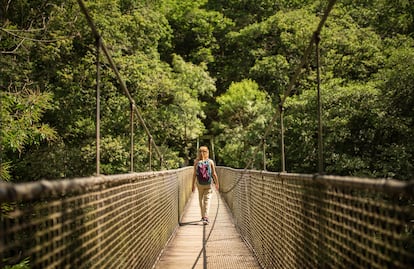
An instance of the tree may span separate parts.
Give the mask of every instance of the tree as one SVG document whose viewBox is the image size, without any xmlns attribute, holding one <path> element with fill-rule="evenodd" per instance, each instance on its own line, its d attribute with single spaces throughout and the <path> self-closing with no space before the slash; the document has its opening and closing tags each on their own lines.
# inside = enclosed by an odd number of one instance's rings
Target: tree
<svg viewBox="0 0 414 269">
<path fill-rule="evenodd" d="M 302 9 L 286 12 L 281 11 L 261 22 L 252 24 L 245 27 L 236 32 L 229 32 L 226 37 L 223 47 L 225 58 L 221 59 L 222 68 L 219 79 L 223 78 L 222 86 L 227 87 L 234 81 L 239 81 L 245 78 L 254 78 L 259 84 L 261 88 L 266 89 L 271 96 L 276 98 L 285 91 L 285 87 L 288 79 L 293 73 L 296 66 L 300 61 L 304 51 L 308 44 L 316 25 L 318 18 L 307 9 Z"/>
<path fill-rule="evenodd" d="M 256 82 L 249 80 L 244 80 L 237 83 L 233 83 L 226 92 L 217 98 L 219 106 L 218 113 L 221 121 L 216 123 L 216 127 L 219 131 L 220 135 L 218 137 L 220 144 L 218 148 L 218 152 L 224 165 L 241 168 L 245 166 L 250 158 L 257 158 L 254 163 L 255 167 L 261 167 L 261 160 L 260 156 L 252 156 L 254 149 L 260 142 L 261 137 L 264 132 L 269 115 L 272 112 L 270 100 L 267 94 L 261 90 Z"/>
<path fill-rule="evenodd" d="M 357 1 L 348 0 L 339 2 L 337 6 L 344 6 L 352 17 L 352 20 L 363 27 L 372 27 L 380 36 L 391 38 L 397 34 L 410 35 L 414 30 L 414 6 L 410 0 L 384 0 L 362 1 Z"/>
<path fill-rule="evenodd" d="M 382 142 L 378 149 L 382 152 L 381 157 L 377 162 L 380 166 L 378 169 L 382 174 L 386 174 L 390 176 L 408 180 L 414 178 L 414 165 L 412 161 L 414 156 L 414 139 L 412 135 L 414 128 L 414 58 L 413 39 L 400 36 L 386 40 L 386 47 L 387 61 L 384 67 L 377 75 L 377 79 L 378 87 L 381 92 L 381 100 L 384 116 L 383 126 L 377 130 L 380 134 L 378 140 Z"/>
<path fill-rule="evenodd" d="M 44 142 L 56 141 L 57 135 L 55 129 L 43 121 L 44 114 L 48 111 L 53 110 L 53 92 L 44 89 L 38 82 L 36 76 L 32 71 L 34 58 L 31 52 L 40 44 L 45 45 L 52 41 L 43 36 L 47 33 L 51 16 L 45 15 L 44 10 L 49 12 L 53 8 L 43 1 L 15 1 L 4 3 L 1 8 L 0 45 L 1 55 L 0 59 L 1 71 L 0 83 L 1 87 L 1 115 L 2 123 L 1 130 L 2 158 L 1 173 L 2 179 L 13 179 L 12 175 L 16 169 L 15 160 L 19 158 L 26 153 L 26 148 L 30 146 L 37 146 Z"/>
<path fill-rule="evenodd" d="M 149 1 L 119 0 L 96 0 L 85 3 L 155 141 L 171 168 L 188 163 L 195 138 L 207 134 L 220 138 L 223 151 L 218 154 L 218 160 L 241 168 L 250 157 L 272 115 L 272 108 L 277 106 L 319 22 L 325 3 L 305 0 L 289 1 L 188 1 L 165 0 Z M 80 14 L 77 1 L 35 1 L 18 0 L 5 2 L 1 7 L 0 52 L 3 116 L 10 124 L 3 128 L 3 179 L 5 167 L 14 179 L 60 178 L 89 175 L 95 173 L 95 55 L 96 41 L 87 22 Z M 379 0 L 358 2 L 346 0 L 336 4 L 321 33 L 321 63 L 325 126 L 327 172 L 339 174 L 410 177 L 412 173 L 412 141 L 407 134 L 412 130 L 412 67 L 412 52 L 413 6 L 406 0 Z M 316 67 L 313 51 L 291 94 L 286 113 L 286 147 L 288 168 L 292 171 L 315 171 L 315 99 Z M 122 173 L 128 165 L 130 105 L 106 59 L 101 59 L 101 128 L 102 168 L 104 173 Z M 134 139 L 135 171 L 149 170 L 148 136 L 142 127 L 137 123 Z M 279 131 L 274 130 L 266 141 L 268 169 L 278 170 L 280 161 Z M 256 155 L 255 167 L 260 167 L 261 157 Z M 340 118 L 338 111 L 349 113 Z"/>
<path fill-rule="evenodd" d="M 49 93 L 42 93 L 38 91 L 34 91 L 26 88 L 22 90 L 14 92 L 5 92 L 1 94 L 1 114 L 2 124 L 1 133 L 2 155 L 7 156 L 4 160 L 5 164 L 1 166 L 2 170 L 1 173 L 2 179 L 10 179 L 10 171 L 15 168 L 11 162 L 16 159 L 24 153 L 26 147 L 33 145 L 38 145 L 45 141 L 52 141 L 56 139 L 56 133 L 54 129 L 41 121 L 43 115 L 46 110 L 52 109 L 51 104 L 52 95 Z"/>
<path fill-rule="evenodd" d="M 34 9 L 47 18 L 47 28 L 38 35 L 49 42 L 33 42 L 34 38 L 42 39 L 29 31 L 30 37 L 24 40 L 30 47 L 26 45 L 13 53 L 14 60 L 10 60 L 11 65 L 7 69 L 5 79 L 14 83 L 21 81 L 17 75 L 22 70 L 26 73 L 20 77 L 29 76 L 41 93 L 50 92 L 49 105 L 53 112 L 46 105 L 40 122 L 53 126 L 56 136 L 50 143 L 38 143 L 25 146 L 18 157 L 12 159 L 12 173 L 15 179 L 28 179 L 72 177 L 90 175 L 95 172 L 95 67 L 95 41 L 89 27 L 83 17 L 78 17 L 79 8 L 76 2 L 65 2 L 58 5 L 48 4 L 38 6 Z M 187 145 L 185 141 L 191 141 L 199 134 L 204 132 L 202 104 L 198 99 L 202 96 L 211 96 L 215 90 L 214 81 L 209 75 L 204 64 L 199 66 L 185 63 L 180 57 L 174 57 L 171 65 L 161 60 L 158 50 L 165 51 L 171 47 L 171 28 L 163 13 L 156 12 L 154 7 L 161 7 L 161 3 L 142 4 L 134 2 L 132 6 L 123 1 L 107 0 L 87 3 L 87 7 L 106 43 L 126 83 L 150 130 L 171 168 L 182 164 Z M 103 173 L 108 174 L 124 172 L 128 169 L 129 135 L 129 102 L 120 89 L 119 84 L 104 58 L 101 63 L 101 167 Z M 138 125 L 135 136 L 135 169 L 139 171 L 148 170 L 148 140 L 143 129 Z M 19 9 L 13 6 L 8 15 L 18 20 L 23 17 L 18 14 Z M 7 45 L 13 41 L 13 34 L 3 41 Z M 37 17 L 30 17 L 34 22 Z"/>
<path fill-rule="evenodd" d="M 368 168 L 366 155 L 370 155 L 367 151 L 372 146 L 374 126 L 377 122 L 378 109 L 376 100 L 378 91 L 374 88 L 361 85 L 340 86 L 341 81 L 333 80 L 324 84 L 322 90 L 324 141 L 326 172 L 331 173 L 348 175 Z M 308 90 L 287 100 L 285 116 L 286 162 L 287 171 L 301 173 L 315 173 L 318 169 L 317 132 L 318 128 L 316 111 L 317 107 L 316 90 Z"/>
<path fill-rule="evenodd" d="M 312 1 L 304 0 L 284 0 L 280 1 L 264 0 L 257 1 L 239 0 L 217 0 L 215 1 L 208 1 L 206 7 L 220 12 L 225 16 L 231 19 L 236 22 L 236 29 L 240 29 L 249 25 L 263 21 L 277 12 L 283 10 L 285 11 L 293 9 L 298 9 Z"/>
<path fill-rule="evenodd" d="M 167 1 L 166 8 L 166 16 L 174 33 L 172 50 L 170 54 L 165 54 L 161 57 L 168 62 L 172 54 L 179 54 L 183 59 L 197 64 L 201 63 L 208 64 L 215 62 L 215 58 L 219 53 L 221 40 L 227 31 L 227 29 L 233 25 L 232 21 L 228 19 L 218 12 L 204 9 L 202 6 L 206 1 Z"/>
<path fill-rule="evenodd" d="M 341 78 L 345 81 L 358 81 L 367 82 L 371 80 L 373 75 L 377 73 L 385 61 L 383 51 L 383 46 L 381 36 L 377 33 L 369 26 L 364 27 L 352 21 L 352 12 L 340 6 L 333 10 L 326 27 L 322 30 L 320 46 L 321 48 L 321 64 L 323 67 L 323 72 L 337 78 Z"/>
</svg>

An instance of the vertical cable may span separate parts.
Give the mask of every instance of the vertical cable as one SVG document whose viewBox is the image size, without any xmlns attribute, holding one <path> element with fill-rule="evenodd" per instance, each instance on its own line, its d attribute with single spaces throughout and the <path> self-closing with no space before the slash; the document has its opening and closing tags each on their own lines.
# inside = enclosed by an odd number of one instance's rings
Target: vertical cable
<svg viewBox="0 0 414 269">
<path fill-rule="evenodd" d="M 198 136 L 197 138 L 197 146 L 196 151 L 197 153 L 200 146 L 200 140 Z M 198 158 L 198 155 L 197 156 Z"/>
<path fill-rule="evenodd" d="M 152 171 L 152 146 L 151 148 L 152 144 L 152 137 L 149 137 L 148 144 L 149 142 L 148 146 L 149 154 L 149 171 Z M 162 163 L 161 164 L 162 166 Z"/>
<path fill-rule="evenodd" d="M 3 166 L 2 161 L 3 161 L 2 157 L 3 153 L 3 139 L 2 128 L 3 124 L 2 113 L 2 90 L 0 90 L 0 180 L 4 179 L 3 178 Z"/>
<path fill-rule="evenodd" d="M 96 41 L 96 175 L 100 175 L 100 56 L 101 38 L 97 36 Z"/>
<path fill-rule="evenodd" d="M 100 174 L 100 135 L 101 137 L 100 130 L 100 76 L 101 78 L 100 69 L 100 51 L 102 43 L 101 42 L 101 38 L 98 34 L 96 37 L 96 175 L 99 176 Z M 100 217 L 101 213 L 98 213 L 99 216 L 98 221 L 98 234 L 102 233 L 102 222 Z M 102 241 L 100 237 L 97 241 L 97 246 L 99 253 L 102 249 Z M 100 201 L 101 197 L 101 193 L 98 193 L 98 200 Z M 99 202 L 96 209 L 100 209 L 101 204 Z M 101 212 L 100 210 L 97 212 Z"/>
<path fill-rule="evenodd" d="M 215 153 L 214 142 L 214 137 L 213 135 L 210 139 L 211 148 L 213 161 L 216 163 Z"/>
<path fill-rule="evenodd" d="M 134 103 L 130 103 L 130 172 L 134 172 L 134 107 Z"/>
<path fill-rule="evenodd" d="M 282 97 L 279 104 L 279 110 L 276 111 L 273 116 L 265 131 L 263 138 L 267 137 L 276 121 L 279 115 L 281 126 L 281 171 L 286 173 L 285 160 L 284 137 L 283 114 L 283 105 L 288 97 L 290 96 L 293 91 L 294 86 L 298 78 L 301 73 L 303 67 L 307 62 L 307 60 L 312 51 L 315 40 L 315 34 L 313 34 L 308 46 L 305 51 L 301 61 L 290 80 L 289 84 Z M 320 21 L 315 33 L 320 33 L 328 17 L 336 2 L 336 0 L 330 0 Z M 254 158 L 257 154 L 261 147 L 261 146 L 255 148 L 255 150 L 252 156 L 248 161 L 243 171 L 247 171 L 248 167 L 252 164 Z M 237 181 L 227 190 L 222 190 L 222 193 L 227 193 L 234 189 L 240 181 L 242 177 L 239 177 Z"/>
<path fill-rule="evenodd" d="M 109 51 L 105 45 L 104 40 L 100 36 L 96 27 L 85 5 L 82 0 L 78 0 L 78 3 L 81 9 L 85 16 L 88 23 L 92 30 L 94 36 L 100 39 L 100 47 L 107 59 L 109 64 L 113 70 L 124 93 L 131 103 L 135 103 L 135 102 L 127 88 L 125 81 L 122 79 L 121 75 L 118 70 L 117 66 L 113 60 L 111 55 Z M 151 137 L 151 134 L 141 114 L 141 113 L 136 105 L 133 106 L 137 117 L 148 136 Z M 159 149 L 152 138 L 151 139 L 152 145 L 155 151 L 160 158 L 161 168 L 164 166 L 168 168 Z"/>
<path fill-rule="evenodd" d="M 283 120 L 284 110 L 282 103 L 281 105 L 280 103 L 279 108 L 280 114 L 279 112 L 280 120 L 281 140 L 281 172 L 286 172 L 285 161 L 285 152 L 284 135 L 284 124 Z"/>
<path fill-rule="evenodd" d="M 319 45 L 320 41 L 320 36 L 318 32 L 315 32 L 315 44 L 316 52 L 317 74 L 317 92 L 318 112 L 317 110 L 318 116 L 318 171 L 320 174 L 324 172 L 323 147 L 323 136 L 322 115 L 322 105 L 321 101 L 320 84 L 320 49 Z"/>
<path fill-rule="evenodd" d="M 266 171 L 266 140 L 267 139 L 263 138 L 263 170 Z"/>
</svg>

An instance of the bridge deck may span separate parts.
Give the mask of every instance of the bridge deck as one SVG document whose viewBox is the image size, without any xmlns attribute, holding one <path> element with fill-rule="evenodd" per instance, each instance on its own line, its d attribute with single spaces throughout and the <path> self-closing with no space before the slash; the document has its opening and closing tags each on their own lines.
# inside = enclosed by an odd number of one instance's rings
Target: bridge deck
<svg viewBox="0 0 414 269">
<path fill-rule="evenodd" d="M 203 225 L 200 221 L 200 210 L 198 204 L 198 194 L 196 191 L 192 196 L 187 207 L 180 225 L 173 239 L 169 242 L 154 269 L 212 268 L 229 269 L 260 268 L 252 253 L 243 242 L 232 221 L 231 213 L 219 194 L 214 193 L 212 198 L 210 210 L 210 225 Z M 205 243 L 205 248 L 202 247 Z"/>
</svg>

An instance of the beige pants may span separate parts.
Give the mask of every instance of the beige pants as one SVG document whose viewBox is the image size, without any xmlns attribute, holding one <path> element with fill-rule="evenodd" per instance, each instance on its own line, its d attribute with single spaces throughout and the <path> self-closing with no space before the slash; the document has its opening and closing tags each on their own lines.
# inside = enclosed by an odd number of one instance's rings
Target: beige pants
<svg viewBox="0 0 414 269">
<path fill-rule="evenodd" d="M 209 210 L 210 206 L 210 203 L 213 191 L 212 189 L 212 185 L 210 184 L 206 185 L 202 185 L 197 182 L 197 186 L 199 198 L 199 203 L 201 211 L 201 217 L 208 217 Z"/>
</svg>

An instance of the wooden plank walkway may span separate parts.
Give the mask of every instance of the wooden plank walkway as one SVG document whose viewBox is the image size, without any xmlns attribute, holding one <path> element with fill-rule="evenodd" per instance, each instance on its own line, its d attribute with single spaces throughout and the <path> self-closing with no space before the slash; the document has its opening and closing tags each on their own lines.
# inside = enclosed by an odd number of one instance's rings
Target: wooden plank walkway
<svg viewBox="0 0 414 269">
<path fill-rule="evenodd" d="M 203 225 L 201 221 L 200 211 L 198 203 L 198 194 L 196 190 L 190 199 L 183 216 L 180 227 L 178 228 L 174 237 L 165 248 L 158 262 L 154 267 L 156 269 L 191 269 L 208 268 L 213 269 L 217 268 L 224 269 L 255 269 L 260 267 L 252 253 L 243 242 L 234 225 L 232 219 L 231 214 L 227 206 L 220 196 L 215 192 L 213 193 L 209 215 L 210 225 Z"/>
</svg>

